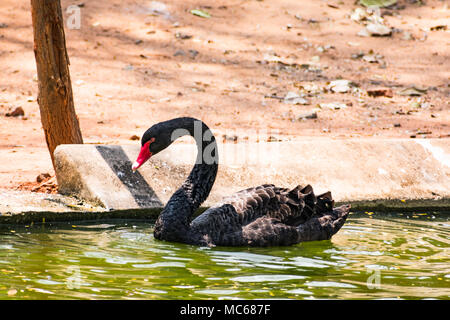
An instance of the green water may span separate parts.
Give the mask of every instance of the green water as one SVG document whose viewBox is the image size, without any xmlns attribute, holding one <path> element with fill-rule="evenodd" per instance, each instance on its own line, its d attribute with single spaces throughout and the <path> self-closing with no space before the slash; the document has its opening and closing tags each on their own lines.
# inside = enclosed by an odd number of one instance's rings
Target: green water
<svg viewBox="0 0 450 320">
<path fill-rule="evenodd" d="M 156 241 L 152 234 L 152 224 L 136 221 L 110 221 L 106 222 L 62 224 L 50 226 L 46 224 L 0 230 L 0 299 L 271 299 L 370 299 L 389 298 L 420 299 L 427 298 L 450 299 L 450 221 L 449 214 L 426 214 L 370 215 L 362 213 L 351 215 L 344 227 L 331 241 L 311 242 L 288 247 L 256 248 L 236 248 L 224 247 L 206 248 Z"/>
</svg>

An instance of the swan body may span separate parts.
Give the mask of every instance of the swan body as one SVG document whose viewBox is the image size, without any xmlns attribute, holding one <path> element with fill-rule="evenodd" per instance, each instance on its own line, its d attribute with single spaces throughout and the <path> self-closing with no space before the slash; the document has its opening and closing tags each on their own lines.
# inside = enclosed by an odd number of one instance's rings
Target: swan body
<svg viewBox="0 0 450 320">
<path fill-rule="evenodd" d="M 340 229 L 345 222 L 351 206 L 346 205 L 335 208 L 330 192 L 316 196 L 310 184 L 304 187 L 298 186 L 291 190 L 267 184 L 243 190 L 223 199 L 221 203 L 208 209 L 192 221 L 192 216 L 196 210 L 207 198 L 216 178 L 218 167 L 218 155 L 216 141 L 209 128 L 200 120 L 185 117 L 170 120 L 156 124 L 147 130 L 142 138 L 141 152 L 133 166 L 133 170 L 137 169 L 153 155 L 165 149 L 176 139 L 183 135 L 192 135 L 197 142 L 198 151 L 196 163 L 187 179 L 171 197 L 155 223 L 154 235 L 156 239 L 206 246 L 275 246 L 290 245 L 306 241 L 324 240 L 329 239 Z"/>
</svg>

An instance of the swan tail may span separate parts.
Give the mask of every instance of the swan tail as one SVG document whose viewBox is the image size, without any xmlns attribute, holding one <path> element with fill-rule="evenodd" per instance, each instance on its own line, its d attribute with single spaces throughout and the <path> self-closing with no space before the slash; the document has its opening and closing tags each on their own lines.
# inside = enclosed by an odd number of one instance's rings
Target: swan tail
<svg viewBox="0 0 450 320">
<path fill-rule="evenodd" d="M 299 185 L 287 193 L 288 199 L 287 203 L 291 205 L 292 209 L 292 215 L 286 222 L 288 225 L 297 226 L 318 215 L 322 215 L 333 210 L 334 205 L 334 201 L 332 198 L 331 192 L 327 192 L 316 196 L 311 185 L 303 187 Z"/>
<path fill-rule="evenodd" d="M 334 209 L 320 217 L 315 217 L 296 227 L 291 225 L 287 225 L 278 219 L 265 216 L 257 219 L 243 228 L 241 232 L 235 234 L 227 240 L 226 245 L 270 246 L 290 245 L 295 244 L 300 242 L 311 241 L 328 240 L 341 229 L 345 222 L 349 213 L 350 207 L 348 204 Z"/>
<path fill-rule="evenodd" d="M 330 191 L 324 193 L 316 196 L 311 185 L 307 185 L 306 187 L 302 187 L 299 185 L 293 189 L 289 192 L 289 196 L 294 203 L 303 202 L 305 203 L 305 207 L 313 211 L 317 211 L 319 213 L 326 212 L 332 210 L 334 203 L 332 196 Z"/>
<path fill-rule="evenodd" d="M 299 235 L 299 242 L 307 241 L 311 241 L 328 240 L 335 234 L 339 231 L 344 224 L 348 216 L 350 209 L 350 205 L 344 205 L 339 207 L 338 207 L 329 212 L 325 213 L 321 216 L 314 217 L 302 224 L 297 227 Z"/>
<path fill-rule="evenodd" d="M 334 201 L 332 198 L 331 192 L 329 191 L 327 192 L 317 196 L 317 200 L 316 211 L 318 213 L 324 213 L 333 210 L 334 206 Z"/>
</svg>

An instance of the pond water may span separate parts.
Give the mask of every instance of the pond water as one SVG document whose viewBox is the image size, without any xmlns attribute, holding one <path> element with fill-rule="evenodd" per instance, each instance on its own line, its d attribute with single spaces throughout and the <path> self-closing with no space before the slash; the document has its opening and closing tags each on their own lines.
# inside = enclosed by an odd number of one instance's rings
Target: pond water
<svg viewBox="0 0 450 320">
<path fill-rule="evenodd" d="M 360 213 L 351 215 L 340 232 L 329 241 L 309 242 L 289 247 L 249 248 L 218 247 L 206 248 L 158 241 L 153 238 L 153 224 L 140 221 L 115 221 L 50 225 L 45 224 L 0 230 L 0 299 L 287 299 L 376 299 L 385 298 L 418 299 L 429 298 L 450 299 L 450 215 L 445 213 L 413 214 L 382 214 Z"/>
</svg>

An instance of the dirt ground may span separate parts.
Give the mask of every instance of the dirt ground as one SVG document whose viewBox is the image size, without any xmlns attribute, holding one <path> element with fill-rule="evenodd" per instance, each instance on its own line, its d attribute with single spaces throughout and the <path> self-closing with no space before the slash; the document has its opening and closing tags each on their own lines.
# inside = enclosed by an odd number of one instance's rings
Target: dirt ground
<svg viewBox="0 0 450 320">
<path fill-rule="evenodd" d="M 80 5 L 80 29 L 65 28 L 75 104 L 85 143 L 124 144 L 140 143 L 131 139 L 133 135 L 140 137 L 147 128 L 156 122 L 179 116 L 190 116 L 203 119 L 223 141 L 240 141 L 253 138 L 255 130 L 266 131 L 278 140 L 313 138 L 342 139 L 364 137 L 399 138 L 450 138 L 450 107 L 449 103 L 450 49 L 448 2 L 437 0 L 417 1 L 409 0 L 399 1 L 393 8 L 380 10 L 385 23 L 393 32 L 386 36 L 358 36 L 365 22 L 350 18 L 356 8 L 364 8 L 352 0 L 339 1 L 255 0 L 201 1 L 195 0 L 173 1 L 113 0 L 81 1 L 61 1 L 66 22 L 75 21 L 69 6 Z M 1 0 L 0 9 L 0 188 L 25 188 L 50 192 L 51 187 L 36 188 L 36 177 L 41 173 L 54 174 L 42 131 L 37 100 L 37 82 L 29 1 Z M 352 81 L 341 93 L 332 91 L 333 81 L 340 79 Z M 193 8 L 210 13 L 209 18 L 192 15 Z M 24 108 L 24 116 L 6 116 L 18 107 Z"/>
</svg>

